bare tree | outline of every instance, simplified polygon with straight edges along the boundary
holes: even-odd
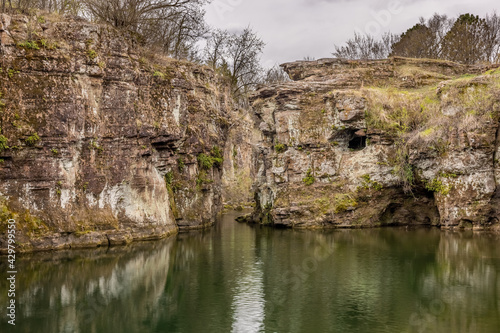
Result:
[[[164,9],[158,18],[149,20],[139,26],[139,33],[144,36],[147,43],[153,45],[160,47],[163,52],[175,58],[183,58],[192,59],[197,52],[196,43],[208,33],[209,29],[204,20],[205,11],[197,3],[181,7]]]
[[[226,31],[216,30],[209,39],[205,51],[205,57],[208,65],[229,77],[231,81],[235,95],[244,95],[259,83],[261,77],[262,69],[260,65],[260,55],[265,45],[263,41],[253,32],[251,28],[248,27],[240,33],[232,34]]]
[[[496,63],[500,62],[500,17],[496,12],[491,15],[486,15],[486,23],[488,27],[488,31],[486,34],[487,41],[486,50],[486,55],[491,63]]]
[[[285,72],[281,66],[275,65],[267,70],[262,80],[263,85],[264,84],[273,84],[287,82],[291,81],[289,75]]]
[[[227,68],[227,63],[225,62],[227,45],[230,35],[228,31],[226,30],[215,29],[211,34],[204,51],[206,63],[213,69],[216,70],[224,66]]]
[[[195,4],[203,5],[207,1],[203,0],[82,0],[86,7],[93,17],[110,24],[116,27],[127,28],[132,30],[136,30],[142,24],[150,20],[155,20],[162,18],[169,19],[163,15],[171,12],[167,9],[177,8],[181,8]]]
[[[338,58],[367,60],[370,59],[380,59],[387,58],[391,52],[391,47],[394,42],[398,40],[398,36],[388,33],[384,34],[380,40],[375,39],[372,35],[362,35],[355,33],[353,38],[352,38],[347,41],[345,46],[339,46],[335,45],[335,52],[332,54]]]

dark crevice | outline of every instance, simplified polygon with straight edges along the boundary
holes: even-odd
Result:
[[[344,129],[336,132],[330,139],[335,145],[339,145],[347,148],[353,150],[360,150],[364,149],[367,145],[367,140],[366,131],[363,129]]]
[[[357,150],[362,149],[366,147],[366,136],[354,136],[354,138],[349,141],[348,148]]]

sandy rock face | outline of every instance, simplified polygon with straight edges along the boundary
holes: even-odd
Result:
[[[245,126],[247,112],[233,104],[228,84],[209,69],[186,62],[144,55],[134,41],[107,26],[94,25],[77,19],[47,17],[43,19],[1,15],[0,68],[1,133],[0,160],[0,206],[2,213],[0,248],[6,248],[5,223],[8,218],[17,219],[19,230],[17,241],[24,250],[78,247],[127,243],[136,239],[158,238],[174,233],[179,229],[197,228],[211,225],[220,211],[225,190],[238,177],[249,178],[252,151],[246,142],[247,136],[234,134],[243,132],[231,127],[233,117]],[[226,185],[221,184],[223,172],[235,167],[240,171],[225,178]],[[249,192],[251,184],[238,191],[243,198]]]
[[[500,76],[496,68],[470,67],[448,62],[396,58],[380,61],[349,61],[337,59],[323,59],[311,62],[296,62],[282,65],[294,81],[263,88],[252,97],[254,111],[258,117],[257,125],[264,137],[259,145],[258,176],[255,184],[257,207],[252,217],[254,221],[301,228],[364,227],[387,225],[435,225],[443,227],[496,228],[498,221],[498,137],[498,109]]]

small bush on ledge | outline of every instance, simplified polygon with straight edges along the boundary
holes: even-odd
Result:
[[[277,153],[281,153],[285,152],[286,148],[287,147],[283,144],[276,144],[274,147],[274,148]]]
[[[315,178],[312,173],[312,171],[313,170],[309,169],[306,174],[306,176],[303,180],[304,183],[308,186],[309,186],[315,183]]]
[[[37,133],[32,134],[32,135],[25,139],[26,144],[29,146],[34,146],[40,139]]]

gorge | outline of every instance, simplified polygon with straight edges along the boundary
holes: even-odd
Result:
[[[6,251],[7,219],[14,219],[19,223],[18,245],[23,252],[126,244],[134,240],[158,239],[186,230],[211,226],[225,206],[256,205],[245,221],[297,228],[354,228],[393,225],[421,225],[480,230],[499,230],[499,133],[500,70],[495,66],[467,66],[445,61],[398,58],[373,61],[350,61],[332,58],[283,64],[292,81],[261,87],[250,97],[250,105],[234,101],[226,77],[204,66],[160,56],[143,49],[134,38],[105,25],[96,25],[74,17],[47,16],[42,20],[33,17],[0,15],[0,108],[1,116],[0,149],[0,251]]]

